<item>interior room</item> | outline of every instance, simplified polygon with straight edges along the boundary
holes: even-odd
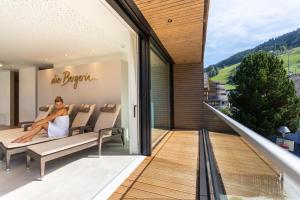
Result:
[[[121,115],[121,126],[126,128],[126,144],[129,149],[129,129],[132,128],[129,122],[129,108],[136,104],[137,88],[137,34],[110,8],[102,1],[93,1],[84,5],[66,0],[59,3],[55,1],[45,2],[38,2],[31,4],[17,2],[10,4],[2,3],[1,8],[5,11],[0,14],[5,15],[0,22],[4,30],[1,35],[0,60],[1,91],[5,92],[0,97],[0,126],[16,126],[19,122],[33,121],[38,113],[40,107],[52,104],[56,96],[62,96],[66,104],[75,104],[75,108],[83,104],[96,104],[97,109],[106,104],[120,104],[122,108]],[[91,121],[92,125],[97,115],[96,111]],[[137,153],[132,144],[131,153]],[[14,21],[15,25],[11,26],[10,21]],[[19,102],[11,105],[13,100]],[[17,15],[16,9],[20,9]],[[32,10],[39,11],[33,13]]]
[[[85,3],[70,0],[36,1],[25,1],[19,0],[8,3],[4,1],[0,1],[0,23],[1,27],[0,44],[0,136],[9,128],[16,128],[23,122],[34,121],[41,111],[42,107],[54,104],[54,98],[61,95],[66,105],[75,105],[70,115],[71,124],[79,110],[82,104],[91,105],[95,103],[96,107],[87,124],[94,128],[101,109],[106,104],[120,106],[120,112],[114,126],[123,128],[124,146],[118,137],[102,144],[102,154],[98,158],[96,147],[50,162],[46,169],[46,175],[42,182],[35,182],[39,175],[38,162],[33,162],[29,171],[25,169],[25,156],[21,154],[12,156],[10,170],[6,172],[4,161],[0,161],[0,196],[4,199],[19,198],[22,194],[26,194],[33,198],[41,196],[46,189],[54,186],[58,189],[51,193],[51,199],[66,195],[71,198],[77,195],[83,198],[89,198],[107,192],[105,188],[125,169],[135,163],[141,156],[137,156],[140,152],[138,132],[138,66],[138,34],[129,27],[125,21],[104,1],[92,0]],[[71,194],[67,194],[61,188],[65,188],[65,184],[69,187],[83,188]],[[80,179],[76,178],[76,173],[80,173]],[[86,188],[87,183],[90,187]]]

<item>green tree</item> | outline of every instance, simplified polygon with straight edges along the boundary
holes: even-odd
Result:
[[[265,52],[258,52],[245,57],[238,68],[233,78],[233,82],[237,85],[236,89],[229,94],[229,100],[231,104],[231,110],[232,116],[243,124],[266,137],[276,133],[277,128],[282,125],[288,126],[294,132],[298,127],[298,114],[300,110],[300,101],[296,94],[294,84],[288,77],[283,65],[283,61],[272,55]]]

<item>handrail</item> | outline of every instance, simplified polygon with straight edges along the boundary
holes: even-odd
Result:
[[[205,146],[201,149],[205,152],[203,152],[203,156],[205,161],[207,170],[206,169],[207,179],[210,194],[209,196],[213,195],[214,196],[214,200],[227,200],[226,194],[226,190],[225,190],[221,175],[220,175],[218,167],[216,161],[212,146],[207,129],[203,129],[201,134],[200,135],[200,139],[202,139],[203,140],[202,145]]]
[[[212,111],[223,121],[227,124],[235,131],[254,147],[257,149],[267,158],[280,170],[290,178],[300,185],[300,159],[294,155],[288,152],[262,136],[250,129],[226,115],[204,102],[205,107],[206,106]]]

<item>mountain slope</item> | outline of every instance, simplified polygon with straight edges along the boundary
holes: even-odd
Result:
[[[288,71],[288,59],[290,63],[290,73],[300,73],[300,47],[298,47],[289,50],[289,54],[288,52],[278,55],[279,58],[283,60],[286,71]],[[210,80],[216,81],[219,82],[226,84],[225,87],[225,89],[230,90],[235,88],[235,86],[229,83],[230,77],[232,77],[234,74],[235,70],[238,65],[239,64],[235,64],[233,65],[223,67],[225,68],[220,69],[218,74],[217,75],[210,78]]]
[[[229,66],[219,70],[219,73],[215,76],[210,78],[210,80],[211,80],[225,84],[225,88],[226,90],[230,90],[235,89],[235,86],[230,84],[229,82],[228,84],[228,82],[230,78],[234,73],[236,68],[238,65],[239,64],[235,64],[230,66]]]
[[[264,51],[270,51],[274,52],[278,54],[290,49],[300,46],[300,28],[296,30],[285,34],[276,38],[273,38],[268,41],[253,48],[237,53],[222,61],[216,64],[210,66],[206,68],[206,71],[209,75],[211,77],[217,74],[219,70],[225,67],[226,66],[228,66],[241,62],[244,57],[251,53],[263,50]]]

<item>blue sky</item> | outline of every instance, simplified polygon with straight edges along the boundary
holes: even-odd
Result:
[[[212,64],[214,64],[238,52],[255,46],[273,37],[276,37],[296,29],[300,27],[300,0],[210,0],[210,6],[208,24],[206,43],[204,66],[206,67]]]

